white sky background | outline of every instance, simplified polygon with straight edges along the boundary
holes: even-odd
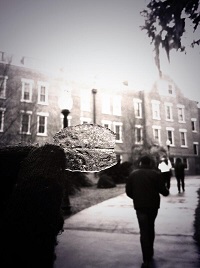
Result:
[[[83,78],[93,86],[98,86],[102,79],[106,79],[106,83],[110,84],[114,84],[115,80],[120,81],[129,80],[129,85],[136,89],[150,88],[154,80],[159,76],[154,61],[153,46],[151,46],[145,31],[141,31],[139,27],[144,23],[144,19],[138,13],[144,9],[148,1],[142,0],[42,0],[0,0],[0,50],[24,56],[29,56],[35,58],[42,59],[56,65],[63,66],[69,75],[69,79],[74,77],[79,78]],[[167,58],[163,52],[161,66],[164,72],[170,75],[186,97],[200,102],[200,46],[196,49],[188,49],[187,55],[179,52],[175,52],[171,53],[171,61],[170,66],[167,62]],[[186,41],[193,38],[191,28],[188,33]]]

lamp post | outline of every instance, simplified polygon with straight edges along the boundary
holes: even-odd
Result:
[[[97,89],[92,89],[93,99],[93,124],[96,124],[96,97]]]
[[[61,94],[59,99],[58,102],[59,107],[63,116],[63,128],[64,128],[68,127],[69,123],[68,120],[68,116],[73,105],[73,102],[70,91],[65,87],[62,87],[61,90]],[[64,181],[65,185],[64,186],[64,190],[62,204],[62,209],[65,215],[69,215],[72,213],[71,208],[71,206],[69,196],[69,183],[68,178],[66,175]]]
[[[168,139],[167,138],[166,144],[168,152],[168,157],[170,153],[170,147],[171,141]]]
[[[68,120],[68,116],[73,105],[73,102],[70,91],[65,87],[64,86],[61,90],[61,94],[59,99],[58,104],[61,110],[62,116],[63,114],[63,128],[64,128],[68,127],[69,123]]]
[[[68,109],[62,109],[61,112],[63,115],[63,128],[69,127],[68,126],[68,118],[67,118],[70,112]]]

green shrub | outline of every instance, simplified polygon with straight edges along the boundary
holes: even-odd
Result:
[[[116,185],[112,178],[113,177],[108,176],[110,175],[105,174],[101,174],[98,181],[97,186],[97,188],[111,188],[116,187]]]
[[[65,179],[64,184],[65,182],[65,188],[69,195],[74,195],[77,191],[81,191],[81,188],[84,187],[89,187],[93,185],[93,182],[88,178],[86,173],[80,172],[73,172],[66,170],[65,173]]]
[[[29,146],[15,145],[17,146],[5,146],[0,148],[0,176],[1,180],[0,185],[0,195],[1,213],[3,213],[7,204],[9,198],[14,188],[14,187],[18,181],[18,175],[21,165],[22,161],[27,157],[29,153],[29,152],[35,147],[31,145]]]
[[[0,225],[1,245],[0,243],[1,261],[2,267],[13,267],[18,266],[22,268],[33,268],[39,266],[52,268],[55,257],[54,249],[56,245],[58,233],[62,231],[64,220],[61,208],[63,193],[63,181],[65,166],[65,155],[63,149],[50,143],[40,147],[32,148],[26,157],[21,161],[19,171],[16,175],[17,181],[11,193],[1,220]]]

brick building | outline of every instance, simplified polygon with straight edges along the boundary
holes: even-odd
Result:
[[[186,173],[191,174],[199,174],[200,170],[199,145],[200,140],[199,113],[198,103],[185,97],[184,96],[174,82],[169,77],[165,77],[157,81],[156,81],[153,87],[149,92],[145,92],[144,95],[146,126],[147,137],[149,137],[157,144],[166,146],[166,142],[170,142],[168,146],[171,161],[174,163],[176,158],[178,157],[182,158],[187,167]]]
[[[187,174],[200,174],[199,142],[200,140],[199,116],[200,112],[196,102],[185,98],[174,82],[167,77],[158,80],[149,91],[136,91],[126,84],[121,83],[115,86],[98,86],[98,88],[92,88],[90,84],[73,81],[69,82],[67,75],[63,71],[48,68],[41,63],[32,59],[24,57],[9,57],[6,53],[0,52],[0,144],[35,143],[42,144],[46,142],[51,142],[54,134],[63,127],[63,116],[61,112],[63,108],[71,110],[68,116],[69,125],[74,125],[86,123],[94,123],[105,126],[109,128],[116,133],[116,146],[115,150],[118,157],[123,161],[129,160],[133,147],[138,146],[143,146],[145,142],[151,143],[155,146],[160,145],[166,148],[166,142],[170,141],[169,150],[171,161],[174,162],[177,157],[181,157],[187,165]]]

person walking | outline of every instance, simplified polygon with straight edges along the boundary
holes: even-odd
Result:
[[[153,168],[154,161],[147,155],[140,158],[138,169],[134,170],[129,176],[127,180],[125,188],[127,196],[133,199],[133,205],[136,212],[140,230],[140,240],[143,259],[142,268],[149,267],[149,266],[154,254],[155,225],[155,220],[157,216],[160,205],[160,194],[166,197],[169,193],[169,190],[165,186],[160,173]]]
[[[178,191],[180,194],[181,188],[181,186],[184,193],[185,189],[185,166],[181,159],[182,158],[177,158],[175,164],[174,169],[175,175],[177,182]]]
[[[158,166],[158,168],[160,171],[162,175],[164,181],[167,188],[170,189],[171,183],[172,169],[171,171],[172,167],[170,160],[165,156],[164,155],[161,159],[161,161]]]

